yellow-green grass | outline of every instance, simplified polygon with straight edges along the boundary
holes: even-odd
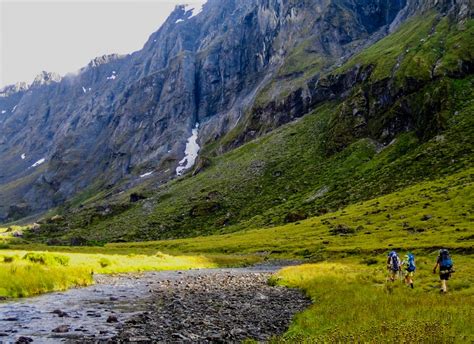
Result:
[[[171,256],[159,252],[152,255],[136,254],[121,255],[115,254],[57,253],[42,251],[0,250],[0,297],[25,297],[53,291],[65,290],[72,287],[86,286],[93,284],[93,273],[108,274],[131,272],[169,270],[179,270],[201,268],[213,268],[225,266],[233,266],[258,262],[259,258],[238,256]]]
[[[105,249],[109,252],[133,252],[137,250],[148,253],[155,251],[189,253],[258,254],[280,257],[321,258],[321,256],[344,255],[365,252],[378,252],[393,248],[428,251],[444,246],[466,253],[473,253],[474,232],[472,228],[474,203],[474,190],[473,183],[474,169],[470,168],[464,171],[443,179],[423,182],[391,194],[349,206],[338,211],[287,225],[270,228],[249,230],[229,234],[185,239],[148,242],[107,244],[104,248],[82,248],[90,252]]]
[[[414,278],[415,288],[411,289],[400,280],[389,282],[383,265],[384,256],[380,257],[382,264],[367,266],[352,260],[305,265],[285,268],[272,278],[273,283],[291,287],[302,288],[313,301],[313,305],[295,317],[287,333],[280,338],[275,339],[274,342],[329,343],[363,342],[374,343],[471,343],[474,339],[474,258],[466,256],[453,256],[457,268],[448,284],[448,294],[439,294],[439,276],[431,272],[437,255],[419,257],[417,262],[418,268]]]

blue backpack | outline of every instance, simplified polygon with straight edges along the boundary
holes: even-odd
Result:
[[[453,265],[452,259],[451,258],[447,249],[444,249],[440,251],[440,270],[448,270],[452,269]]]
[[[416,269],[415,262],[415,258],[413,254],[411,253],[408,254],[407,271],[410,272],[414,272]]]
[[[391,269],[393,271],[398,271],[400,267],[399,263],[399,259],[398,256],[395,251],[391,251],[389,255],[390,259]]]

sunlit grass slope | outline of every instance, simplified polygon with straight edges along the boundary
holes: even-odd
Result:
[[[388,282],[383,263],[369,266],[361,264],[354,260],[348,260],[332,263],[311,264],[294,267],[285,268],[272,278],[272,283],[293,287],[302,288],[313,301],[313,305],[294,319],[288,332],[281,338],[273,342],[304,343],[346,343],[350,342],[385,343],[471,343],[474,339],[474,260],[472,256],[454,256],[456,271],[448,284],[448,295],[439,295],[439,277],[431,272],[436,256],[435,254],[417,259],[418,270],[415,274],[415,289],[410,289],[400,281]]]
[[[106,248],[110,250],[133,250],[140,249],[146,251],[161,250],[167,252],[236,253],[256,253],[275,256],[309,258],[323,258],[335,253],[342,254],[383,251],[389,248],[397,248],[427,250],[445,246],[468,253],[473,253],[474,233],[473,229],[474,191],[474,167],[446,178],[421,183],[375,199],[350,205],[338,211],[279,227],[249,230],[230,234],[186,239],[136,243],[107,244]]]

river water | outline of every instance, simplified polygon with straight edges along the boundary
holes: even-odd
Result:
[[[15,343],[21,336],[33,339],[34,343],[52,343],[76,341],[106,341],[116,335],[122,327],[122,323],[133,316],[146,310],[148,302],[151,302],[150,293],[154,288],[154,284],[164,280],[174,280],[189,276],[227,272],[235,274],[253,272],[274,272],[282,267],[269,265],[249,268],[221,269],[204,269],[181,271],[150,272],[139,274],[125,274],[117,276],[96,275],[96,284],[92,286],[47,294],[35,297],[0,303],[0,343]],[[63,333],[53,332],[59,327],[68,330]],[[115,317],[119,322],[108,322],[109,317]]]

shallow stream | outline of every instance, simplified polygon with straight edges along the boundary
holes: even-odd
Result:
[[[47,294],[35,297],[0,303],[0,343],[14,343],[22,337],[27,337],[32,339],[34,343],[54,343],[83,340],[104,341],[117,335],[122,327],[124,322],[133,316],[146,310],[154,285],[160,281],[180,279],[187,276],[196,276],[230,272],[234,274],[253,272],[273,272],[282,267],[269,265],[249,268],[221,269],[206,269],[179,271],[150,272],[138,274],[125,274],[117,276],[108,276],[100,275],[96,276],[96,284],[92,286]]]

